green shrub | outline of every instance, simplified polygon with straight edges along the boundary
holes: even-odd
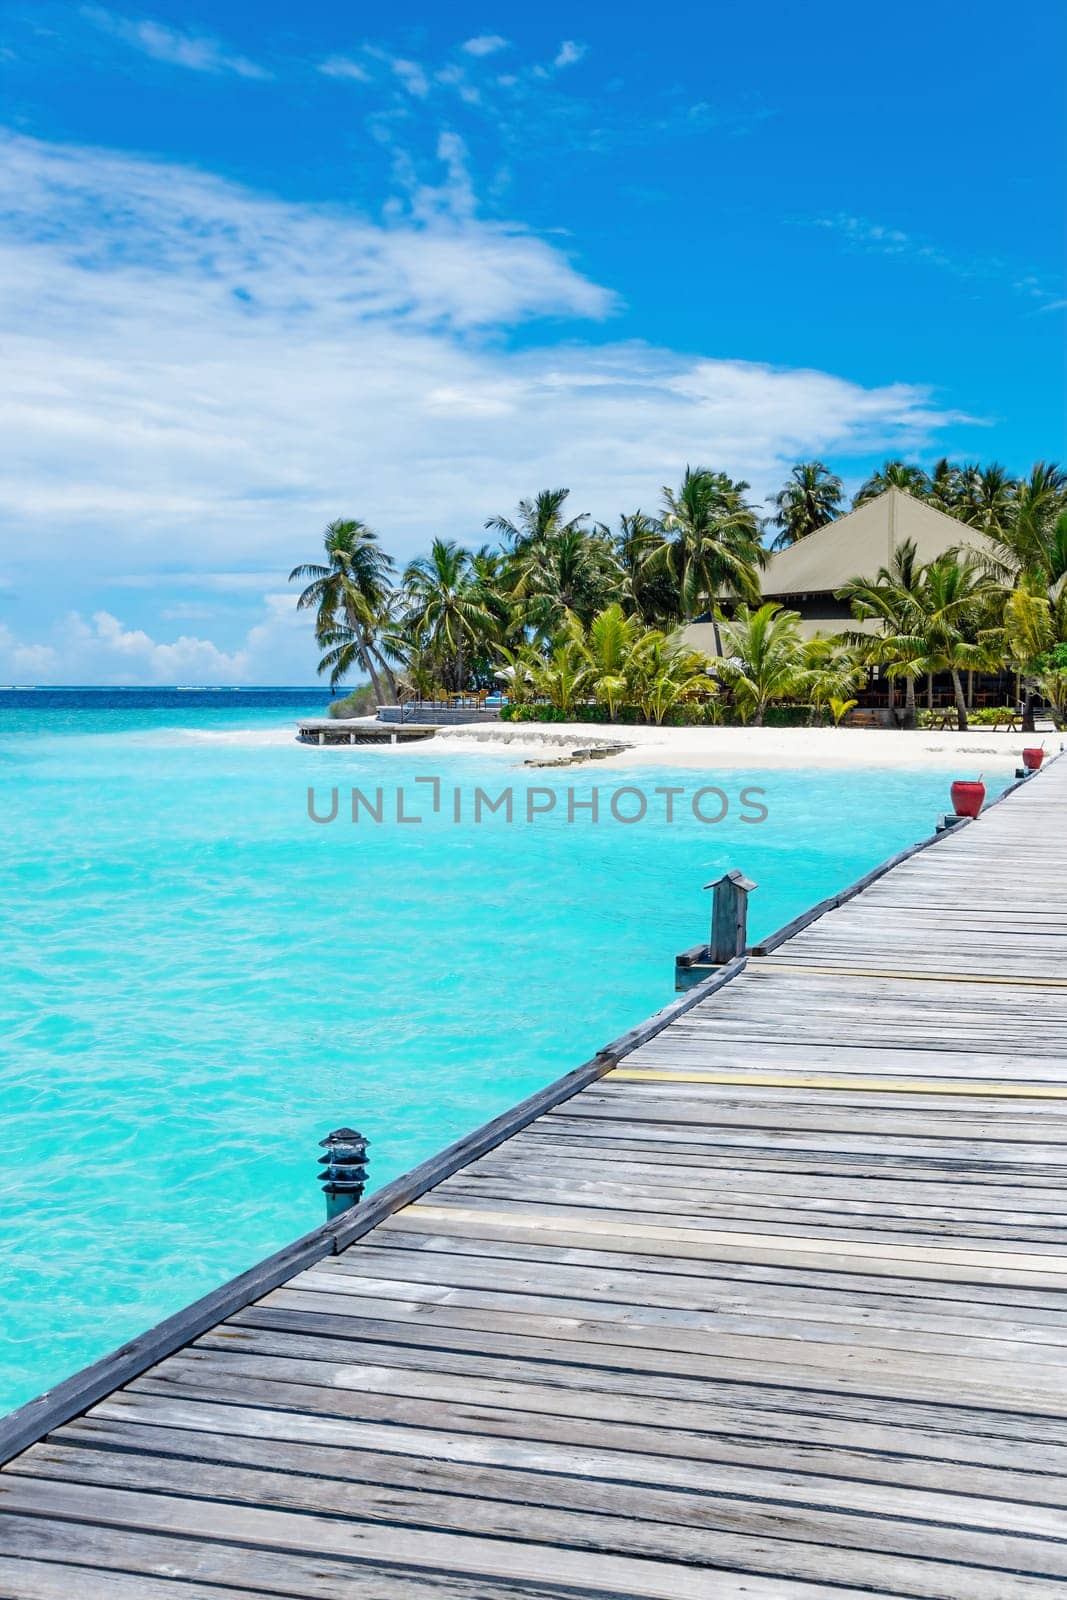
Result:
[[[615,726],[644,725],[648,721],[637,707],[625,706],[618,708],[615,724],[610,724],[606,708],[582,703],[566,713],[548,704],[503,705],[500,714],[503,721],[550,724],[569,723],[586,723]],[[670,709],[664,717],[664,726],[740,726],[744,723],[736,708],[725,706],[719,701],[711,701],[679,704]],[[765,724],[769,726],[807,726],[811,720],[811,708],[803,706],[773,706],[767,709]]]
[[[769,705],[764,716],[764,725],[770,727],[791,727],[808,726],[812,720],[812,710],[810,706],[787,704]]]
[[[348,718],[372,715],[376,710],[376,702],[371,686],[368,684],[359,686],[345,697],[330,704],[329,715],[334,718]]]
[[[968,712],[968,719],[974,726],[991,726],[999,722],[1007,721],[1014,714],[1014,708],[1009,706],[1001,707],[986,707]]]

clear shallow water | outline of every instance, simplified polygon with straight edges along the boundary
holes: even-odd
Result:
[[[708,879],[735,865],[757,880],[752,936],[769,931],[930,829],[947,802],[947,778],[938,772],[673,773],[648,770],[522,770],[517,758],[446,757],[436,749],[312,749],[291,744],[283,730],[327,697],[274,690],[270,696],[134,693],[0,694],[0,1412],[21,1402],[317,1223],[324,1212],[315,1177],[318,1138],[345,1121],[369,1135],[376,1187],[564,1071],[672,997],[673,954],[706,935]],[[455,787],[468,820],[476,785],[495,795],[512,784],[520,817],[528,785],[556,792],[557,810],[532,822],[452,821]],[[694,790],[717,781],[733,803],[723,823],[702,826],[691,814]],[[647,820],[624,826],[611,819],[607,797],[627,784],[648,794]],[[383,791],[383,825],[346,822],[350,786]],[[737,795],[748,784],[765,789],[766,823],[743,823]],[[599,788],[602,821],[566,820],[567,791],[585,800]],[[308,785],[324,813],[337,784],[340,819],[325,827],[307,820]],[[394,790],[399,784],[420,824],[396,825]],[[683,786],[671,825],[656,786]],[[442,781],[441,812],[430,808],[432,774]]]

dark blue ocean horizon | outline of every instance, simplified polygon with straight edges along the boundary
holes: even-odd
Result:
[[[274,722],[282,724],[313,712],[325,714],[329,703],[347,690],[332,691],[326,686],[169,686],[59,685],[0,687],[0,736],[21,737],[39,734],[105,733],[181,725],[190,719],[197,727],[210,727],[220,723],[258,727]]]

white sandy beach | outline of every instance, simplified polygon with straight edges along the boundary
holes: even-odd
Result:
[[[599,766],[672,766],[692,768],[936,767],[963,776],[1016,768],[1020,763],[1023,746],[1043,744],[1048,755],[1058,752],[1066,736],[1049,727],[1033,735],[994,733],[990,728],[975,728],[966,733],[878,729],[739,727],[666,728],[576,724],[531,725],[503,723],[477,727],[466,725],[442,728],[431,741],[404,746],[406,752],[511,754],[517,759],[561,756],[570,750],[618,742],[627,748],[600,761]]]

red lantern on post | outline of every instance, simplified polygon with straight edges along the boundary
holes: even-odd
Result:
[[[1043,747],[1029,747],[1023,749],[1022,754],[1023,764],[1028,771],[1036,771],[1041,767],[1045,753]]]

